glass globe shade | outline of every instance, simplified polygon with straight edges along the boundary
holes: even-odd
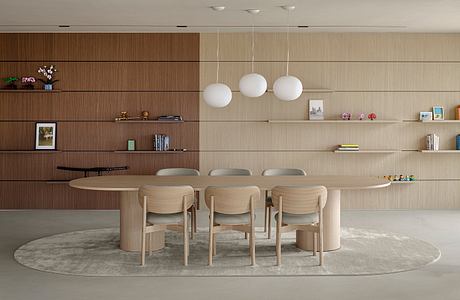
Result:
[[[301,81],[297,77],[291,76],[282,76],[277,79],[274,83],[273,88],[274,93],[277,98],[284,101],[291,101],[296,99],[300,97],[303,91],[303,87]]]
[[[222,83],[215,83],[209,85],[205,88],[203,96],[206,103],[210,106],[216,108],[222,108],[226,106],[231,102],[232,96],[232,92],[230,88],[226,85]]]
[[[245,75],[240,79],[239,83],[239,87],[240,91],[244,96],[251,97],[259,97],[263,95],[266,91],[267,89],[267,82],[265,78],[261,75],[257,73],[251,73]]]

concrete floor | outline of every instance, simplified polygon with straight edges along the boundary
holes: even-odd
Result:
[[[442,257],[438,262],[415,271],[386,275],[368,276],[314,277],[293,277],[189,278],[173,277],[163,278],[109,277],[101,278],[58,275],[32,270],[17,264],[13,258],[13,251],[22,244],[30,240],[57,233],[76,230],[117,226],[118,220],[118,211],[63,211],[39,210],[37,211],[0,211],[0,300],[31,299],[37,300],[72,299],[209,299],[287,299],[338,299],[343,300],[378,299],[445,299],[460,300],[460,211],[346,211],[342,213],[342,222],[344,226],[367,228],[382,229],[401,233],[429,241],[441,249]],[[205,226],[206,214],[203,210],[200,223]]]

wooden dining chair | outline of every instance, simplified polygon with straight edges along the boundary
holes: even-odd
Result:
[[[315,255],[319,247],[319,265],[323,266],[323,209],[327,200],[327,189],[323,186],[278,186],[272,189],[272,199],[274,207],[278,210],[275,216],[276,222],[276,245],[277,265],[281,265],[281,233],[297,230],[313,232],[313,255]]]
[[[288,168],[274,168],[270,169],[267,169],[262,172],[262,176],[306,176],[306,172],[302,169]],[[271,191],[267,190],[265,193],[265,204],[264,227],[264,232],[267,232],[267,238],[271,240],[271,223],[272,209],[273,205],[271,195]]]
[[[177,231],[183,233],[184,245],[184,266],[188,265],[189,248],[188,231],[188,209],[194,204],[194,189],[190,186],[159,186],[145,185],[140,188],[138,194],[139,202],[143,209],[142,220],[141,253],[141,265],[145,266],[146,239],[146,235],[149,234],[149,257],[151,254],[151,241],[152,237],[151,233],[160,231],[169,230]]]
[[[155,175],[158,176],[200,176],[200,172],[198,170],[189,168],[165,168],[157,171]],[[191,213],[191,238],[194,239],[194,235],[197,231],[197,210],[199,210],[199,203],[200,205],[199,196],[199,192],[195,192],[195,198],[194,205],[189,209]]]
[[[227,187],[208,187],[205,191],[205,202],[210,211],[209,214],[209,251],[208,262],[211,267],[213,262],[213,257],[216,253],[216,233],[231,230],[240,231],[249,234],[249,241],[251,261],[251,265],[255,265],[255,202],[259,200],[260,196],[260,191],[258,187],[254,186],[231,186]]]

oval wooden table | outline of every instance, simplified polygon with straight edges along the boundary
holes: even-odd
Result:
[[[353,190],[383,188],[392,184],[387,180],[374,177],[350,176],[164,176],[142,175],[116,175],[114,176],[102,176],[82,178],[70,181],[70,186],[79,189],[103,191],[117,191],[121,192],[120,203],[120,249],[127,251],[139,251],[140,246],[142,211],[138,201],[137,193],[140,186],[145,185],[191,185],[196,191],[203,190],[208,186],[249,185],[257,186],[262,190],[269,190],[278,185],[324,185],[328,190],[328,197],[324,212],[324,251],[340,249],[340,204],[341,190]],[[302,249],[309,250],[313,248],[311,234],[297,230],[297,246]],[[164,232],[158,232],[152,237],[153,250],[164,248]]]

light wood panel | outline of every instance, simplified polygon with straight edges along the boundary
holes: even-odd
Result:
[[[441,138],[441,149],[453,149],[460,124],[424,124],[417,122],[404,122],[393,124],[298,124],[268,124],[263,122],[270,119],[302,120],[307,119],[308,99],[324,99],[325,119],[337,119],[343,111],[355,114],[375,112],[380,119],[417,120],[419,111],[431,111],[433,105],[445,106],[446,118],[455,119],[455,107],[460,104],[460,86],[456,77],[460,70],[458,49],[460,34],[381,34],[355,33],[351,34],[331,33],[293,34],[291,38],[291,55],[290,74],[298,76],[306,88],[331,88],[335,93],[304,93],[297,101],[283,102],[270,93],[256,99],[245,98],[238,91],[238,79],[250,70],[250,35],[242,33],[221,34],[221,80],[235,90],[231,104],[225,109],[212,109],[200,99],[200,169],[204,173],[213,168],[240,167],[250,168],[256,174],[267,168],[302,168],[312,175],[359,175],[376,176],[406,174],[433,181],[422,181],[412,185],[400,185],[374,192],[347,192],[343,194],[344,208],[460,208],[455,191],[450,194],[445,191],[460,179],[460,167],[455,153],[438,155],[425,154],[415,151],[425,147],[424,140],[428,133],[437,133]],[[278,76],[283,74],[285,66],[285,35],[276,33],[257,33],[256,38],[256,59],[255,70],[265,76],[270,87]],[[200,89],[215,80],[215,34],[201,34]],[[394,153],[372,153],[346,154],[326,152],[343,143],[359,143],[362,149],[385,149],[414,150]]]

